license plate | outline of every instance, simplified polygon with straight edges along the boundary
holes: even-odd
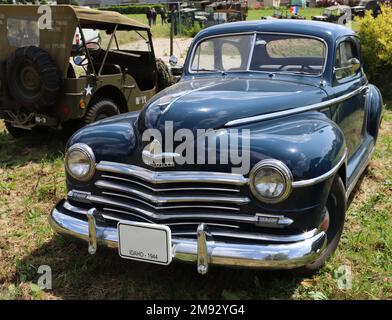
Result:
[[[118,234],[119,244],[118,242],[119,255],[123,258],[158,264],[165,265],[169,265],[172,259],[171,240],[171,229],[167,226],[154,224],[134,222],[118,222]]]

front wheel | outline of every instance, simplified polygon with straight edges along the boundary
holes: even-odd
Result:
[[[310,275],[312,274],[322,267],[325,262],[333,253],[336,249],[340,239],[344,226],[346,206],[345,188],[341,178],[336,174],[327,200],[326,209],[326,218],[323,223],[327,236],[327,245],[324,251],[316,261],[295,270],[299,275]]]
[[[84,121],[86,125],[103,119],[109,117],[114,116],[120,114],[120,111],[116,103],[110,99],[104,98],[99,98],[94,101],[93,101],[89,107],[84,119]]]

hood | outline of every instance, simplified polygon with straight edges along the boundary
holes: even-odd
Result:
[[[138,128],[140,133],[147,129],[154,128],[163,132],[166,120],[173,122],[173,130],[184,128],[194,131],[198,129],[220,129],[228,122],[237,119],[275,112],[320,102],[327,98],[326,93],[316,85],[273,79],[225,78],[219,75],[219,77],[191,80],[184,80],[155,96],[142,111],[138,120]]]

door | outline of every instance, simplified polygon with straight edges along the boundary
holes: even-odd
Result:
[[[359,47],[358,43],[355,38],[349,37],[342,40],[337,44],[337,48],[335,56],[334,79],[334,96],[339,97],[355,93],[354,95],[337,104],[332,110],[333,114],[332,118],[339,125],[345,136],[349,159],[352,157],[361,145],[365,137],[365,129],[364,125],[365,115],[365,98],[367,91],[367,81],[360,66],[356,68],[352,63],[360,62]]]

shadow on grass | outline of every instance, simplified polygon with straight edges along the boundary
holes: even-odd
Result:
[[[19,138],[14,138],[5,130],[0,133],[0,166],[10,168],[23,165],[29,162],[39,163],[43,161],[49,161],[63,156],[65,146],[68,136],[63,133],[58,131],[48,130],[37,132],[30,132],[24,136]]]
[[[73,241],[56,235],[48,242],[21,261],[21,266],[37,268],[41,265],[48,265],[52,268],[53,289],[49,292],[59,298],[70,299],[229,299],[288,299],[292,296],[302,279],[289,272],[265,271],[246,269],[234,269],[212,266],[208,274],[203,277],[196,272],[196,265],[174,262],[167,267],[150,264],[141,263],[120,258],[115,250],[99,247],[96,255],[92,256],[87,253],[87,243]],[[38,275],[30,274],[30,281],[37,281]]]

